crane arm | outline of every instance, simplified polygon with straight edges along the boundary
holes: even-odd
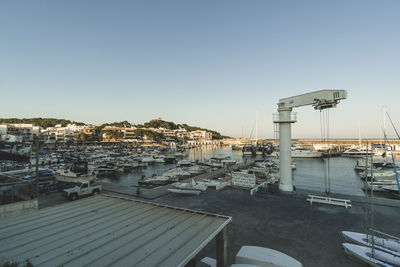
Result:
[[[298,107],[310,105],[314,106],[314,109],[322,110],[323,109],[334,107],[343,99],[347,98],[347,90],[320,90],[314,92],[303,94],[296,96],[280,99],[278,104],[278,108],[281,109]]]

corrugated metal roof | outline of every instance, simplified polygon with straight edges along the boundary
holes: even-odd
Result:
[[[230,217],[211,214],[116,197],[101,195],[42,209],[37,212],[0,220],[0,256],[10,260],[24,261],[29,260],[33,265],[48,266],[65,265],[63,266],[105,266],[109,265],[124,266],[180,266],[185,264],[192,258],[209,242],[231,221]]]

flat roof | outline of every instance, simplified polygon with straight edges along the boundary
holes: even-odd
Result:
[[[183,266],[188,262],[218,234],[233,219],[229,217],[150,203],[136,200],[104,195],[91,197],[39,210],[39,211],[14,217],[0,219],[0,258],[21,262],[28,260],[34,265],[45,266],[78,266],[82,265],[97,266],[113,265],[122,266]]]

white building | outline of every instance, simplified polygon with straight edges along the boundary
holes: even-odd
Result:
[[[14,135],[5,134],[1,134],[0,136],[0,140],[4,142],[15,143],[22,143],[23,139],[22,136]]]
[[[43,138],[47,141],[61,142],[65,142],[68,140],[72,140],[74,137],[74,133],[67,127],[62,127],[61,125],[57,125],[53,127],[49,127],[43,130],[42,133]]]
[[[0,137],[5,140],[9,140],[9,141],[6,142],[15,142],[10,140],[21,140],[22,141],[15,141],[18,142],[28,142],[33,141],[33,128],[34,128],[32,124],[3,124],[1,125],[0,126],[0,136],[7,136],[5,137]]]
[[[189,137],[193,140],[211,140],[212,138],[212,133],[202,130],[195,130],[197,131],[193,131],[189,132]]]
[[[65,128],[69,130],[70,132],[77,133],[82,132],[86,126],[84,125],[68,124]]]

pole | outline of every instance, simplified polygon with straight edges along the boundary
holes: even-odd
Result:
[[[393,161],[394,170],[396,178],[398,188],[398,192],[400,196],[400,189],[399,176],[398,176],[396,164],[395,159],[393,153],[392,154],[392,163]]]
[[[372,247],[372,257],[375,258],[374,238],[374,207],[373,196],[374,186],[373,167],[373,147],[371,143],[371,154],[371,167],[370,165],[371,171],[371,223],[372,233],[371,237]]]
[[[291,165],[291,122],[292,124],[291,117],[291,108],[285,109],[278,109],[279,113],[279,130],[280,142],[279,149],[280,179],[279,190],[283,192],[292,192],[293,190],[292,172]]]
[[[38,192],[39,176],[39,136],[37,135],[35,142],[36,140],[36,177],[35,181],[36,187],[36,198],[38,198]]]
[[[225,226],[221,232],[217,234],[216,239],[216,249],[217,263],[217,267],[224,267],[228,266],[228,260],[227,262],[228,257],[227,256],[227,230]]]
[[[257,144],[258,132],[258,111],[256,111],[256,131],[255,136],[256,142]]]
[[[382,107],[383,115],[383,127],[384,143],[384,151],[385,151],[384,153],[385,157],[384,161],[387,162],[387,143],[386,126],[386,117],[385,115],[386,111],[385,107]]]

